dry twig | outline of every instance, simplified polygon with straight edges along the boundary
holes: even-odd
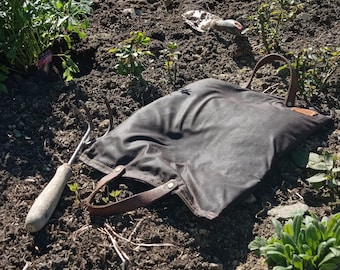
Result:
[[[116,232],[115,232],[114,228],[107,223],[104,224],[104,228],[97,228],[100,232],[105,234],[109,237],[115,251],[119,257],[122,262],[122,270],[126,269],[127,266],[130,261],[129,257],[127,255],[120,247],[116,239],[120,240],[137,247],[163,247],[168,246],[175,247],[175,245],[168,243],[155,243],[151,244],[139,243],[134,242],[131,240],[132,236],[136,233],[137,229],[141,224],[143,220],[142,218],[136,225],[132,232],[131,233],[128,238],[126,238]],[[83,228],[79,229],[79,230],[83,230],[81,229]],[[83,229],[84,231],[86,228]]]
[[[92,228],[92,225],[88,225],[84,226],[73,232],[72,236],[72,240],[75,241],[77,237],[78,237],[87,230],[88,230]]]
[[[132,237],[136,232],[138,228],[139,228],[141,224],[144,219],[140,219],[129,236],[128,239],[130,242]]]
[[[129,257],[127,255],[119,246],[117,242],[114,238],[106,228],[99,228],[99,231],[106,234],[110,239],[114,249],[115,249],[115,251],[121,260],[122,262],[122,268],[123,270],[126,269],[127,266],[130,261]]]
[[[120,235],[114,231],[114,230],[109,224],[105,223],[104,225],[108,230],[109,228],[110,232],[118,238],[132,245],[142,247],[161,247],[170,246],[174,247],[176,246],[170,243],[155,243],[151,244],[139,243],[134,242],[131,240]]]
[[[26,263],[22,270],[28,270],[32,263],[33,262],[30,262],[26,261]]]

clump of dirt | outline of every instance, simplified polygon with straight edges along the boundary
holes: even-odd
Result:
[[[261,39],[253,32],[249,31],[240,38],[227,33],[215,31],[199,34],[183,23],[181,13],[193,9],[206,10],[223,18],[231,18],[239,21],[247,28],[252,24],[245,16],[254,14],[262,1],[226,1],[214,0],[156,1],[152,0],[134,1],[119,1],[95,0],[86,39],[77,43],[72,53],[81,70],[73,82],[66,86],[57,75],[42,77],[36,74],[12,74],[8,81],[9,95],[1,95],[0,104],[0,210],[0,252],[1,256],[0,269],[123,269],[122,262],[104,228],[111,229],[122,238],[115,237],[119,246],[129,259],[128,269],[266,269],[264,262],[249,252],[247,245],[256,235],[269,236],[273,231],[270,218],[265,214],[269,207],[304,200],[318,215],[327,215],[339,211],[339,205],[323,197],[322,193],[311,189],[305,181],[305,172],[297,168],[287,155],[273,170],[267,182],[260,185],[255,193],[256,201],[241,203],[225,212],[217,219],[210,221],[195,217],[179,199],[173,196],[161,201],[150,207],[140,209],[105,219],[91,217],[81,203],[75,202],[75,195],[66,188],[56,210],[47,226],[41,232],[30,234],[23,228],[26,215],[34,200],[54,174],[57,167],[70,158],[84,132],[84,125],[71,108],[71,104],[78,106],[80,100],[85,101],[94,117],[95,136],[103,135],[107,114],[103,97],[107,97],[113,109],[115,127],[135,111],[154,100],[196,80],[211,77],[222,79],[238,85],[246,82],[256,62],[260,57]],[[143,74],[147,87],[141,92],[133,86],[128,78],[117,75],[114,69],[115,62],[108,50],[129,37],[129,32],[140,30],[152,38],[149,48],[156,56],[171,42],[176,42],[181,55],[178,70],[178,79],[175,87],[169,83],[163,59],[157,56],[149,62]],[[303,1],[305,9],[295,22],[285,24],[282,30],[283,50],[298,50],[308,47],[338,46],[340,39],[338,34],[340,10],[336,1]],[[326,150],[332,153],[340,153],[339,72],[333,76],[329,90],[313,99],[311,104],[332,117],[335,124],[331,127],[327,127],[300,146],[308,150]],[[77,161],[73,166],[74,174],[70,181],[79,183],[80,198],[84,199],[93,188],[93,184],[103,175]],[[268,69],[260,70],[252,87],[261,91],[283,79]],[[140,16],[131,16],[124,11],[130,8],[140,9]]]

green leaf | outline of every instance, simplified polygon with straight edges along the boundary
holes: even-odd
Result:
[[[8,75],[9,73],[9,71],[8,67],[7,67],[4,65],[0,65],[0,71],[5,74]]]
[[[328,253],[318,265],[320,269],[324,264],[330,265],[333,264],[337,265],[340,264],[340,250],[336,249],[331,247],[330,250],[332,251]]]
[[[109,194],[110,196],[115,198],[119,196],[120,195],[122,191],[120,190],[114,190],[110,193]]]
[[[292,158],[296,165],[302,168],[306,168],[307,165],[309,160],[309,153],[308,151],[298,150],[300,151],[296,150],[292,152]]]
[[[299,254],[299,258],[300,256],[304,262],[305,265],[309,265],[312,270],[314,266],[314,269],[316,265],[313,262],[313,260],[314,256],[307,254]]]
[[[8,93],[8,89],[7,89],[6,85],[0,82],[0,92],[7,93]]]
[[[303,262],[302,258],[295,254],[293,254],[293,258],[292,261],[294,268],[299,270],[303,270]]]
[[[86,37],[86,33],[85,33],[81,31],[76,32],[78,33],[78,37],[81,39],[84,39]]]
[[[305,232],[307,245],[312,249],[313,253],[316,251],[318,244],[318,236],[317,231],[314,225],[314,224],[311,223],[306,225],[306,230]]]
[[[61,27],[66,21],[69,17],[70,16],[65,16],[63,17],[58,19],[57,24],[56,22],[57,27]]]
[[[320,260],[325,256],[327,251],[328,251],[327,248],[327,243],[328,242],[324,241],[320,243],[319,244],[317,251],[317,257],[318,261],[322,261]]]
[[[340,245],[340,222],[339,220],[334,228],[334,234],[333,234],[336,240],[335,245]]]
[[[68,67],[72,73],[76,73],[79,72],[79,69],[76,63],[69,57],[68,59],[67,57],[67,63]]]
[[[278,74],[282,73],[283,72],[288,71],[288,65],[283,65],[279,67],[278,67],[276,71]]]
[[[274,250],[269,250],[271,251],[268,251],[266,255],[267,255],[268,259],[274,263],[275,264],[281,266],[285,266],[286,264],[286,259],[285,254],[282,253]]]
[[[57,9],[62,9],[63,5],[64,5],[62,1],[57,1],[56,0],[55,5]]]
[[[298,242],[298,238],[300,233],[302,222],[302,215],[295,215],[293,218],[293,233],[294,241],[297,242]]]
[[[294,252],[294,247],[290,244],[285,244],[284,247],[284,253],[286,260],[287,264],[292,264],[292,260]]]
[[[273,267],[273,270],[289,270],[293,269],[293,266],[291,265],[286,267],[282,266],[277,266]]]
[[[333,168],[332,170],[332,174],[336,177],[340,175],[340,167],[338,168]]]
[[[150,38],[148,37],[146,37],[142,40],[141,45],[145,47],[148,45],[148,44],[150,40]]]
[[[317,219],[314,219],[312,222],[316,228],[318,236],[318,238],[321,242],[322,241],[326,239],[327,239],[326,234],[326,227],[322,222]]]
[[[283,227],[282,225],[278,220],[274,219],[273,218],[272,223],[273,225],[276,233],[280,238],[280,236],[282,232]]]
[[[72,81],[73,79],[72,73],[71,73],[70,69],[66,68],[63,73],[63,77],[66,82]]]
[[[3,81],[4,81],[9,77],[7,75],[0,73],[0,82]]]
[[[298,253],[299,251],[299,249],[293,238],[288,234],[286,232],[282,232],[281,234],[281,238],[282,242],[286,245],[287,244],[292,247],[295,252]]]
[[[324,171],[331,170],[333,166],[333,156],[328,153],[323,154],[325,155],[321,155],[314,153],[311,152],[309,155],[309,160],[306,166],[308,168],[310,168],[315,170]]]
[[[258,250],[262,247],[266,245],[266,240],[265,238],[256,236],[253,241],[251,241],[248,245],[248,249],[252,251]]]
[[[310,256],[314,255],[313,254],[313,251],[311,247],[307,244],[303,244],[302,247],[303,251],[304,249],[305,254],[309,255]]]
[[[72,183],[74,184],[67,184],[68,188],[69,186],[70,191],[74,192],[78,191],[78,187],[79,187],[77,182]]]
[[[71,39],[69,35],[64,35],[62,36],[66,42],[68,49],[71,49]]]
[[[327,181],[327,185],[330,189],[334,189],[338,187],[340,187],[340,180],[334,179],[329,179],[331,180]]]
[[[299,232],[297,243],[298,241],[299,246],[303,247],[303,244],[306,244],[305,231],[305,229],[301,229],[300,234]]]
[[[306,216],[305,219],[305,224],[308,224],[313,222],[313,220],[317,220],[318,219],[316,215],[313,211],[310,211],[310,216]]]
[[[327,175],[324,173],[318,173],[313,176],[306,179],[306,181],[307,181],[312,184],[322,183],[323,184],[328,180]]]
[[[273,249],[271,250],[276,250],[282,253],[284,253],[285,248],[283,243],[279,240],[278,241],[275,237],[275,241],[277,241],[273,243],[269,246]]]
[[[328,221],[326,229],[326,233],[327,237],[333,237],[333,235],[335,235],[338,225],[339,221],[337,220],[335,216],[331,216]]]
[[[293,236],[294,233],[293,228],[293,221],[294,220],[290,219],[283,225],[283,232],[286,232],[288,235]]]
[[[339,266],[333,263],[325,263],[321,265],[321,267],[320,265],[318,269],[321,270],[337,270]]]
[[[335,257],[339,259],[340,261],[340,247],[336,248],[337,247],[330,247],[331,252],[335,255]]]

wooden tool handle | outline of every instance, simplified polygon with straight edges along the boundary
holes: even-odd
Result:
[[[31,232],[36,232],[42,229],[47,223],[54,211],[57,205],[67,182],[72,175],[72,171],[70,165],[65,163],[59,166],[54,176],[48,184],[36,199],[31,208],[26,218],[25,225],[26,229]]]

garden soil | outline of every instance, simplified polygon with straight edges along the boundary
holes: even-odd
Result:
[[[79,106],[79,100],[84,101],[93,115],[95,129],[92,137],[102,136],[107,125],[107,114],[104,97],[111,103],[115,127],[141,107],[194,81],[210,77],[222,79],[235,84],[242,84],[247,81],[256,62],[262,55],[263,46],[259,35],[251,29],[241,37],[213,30],[202,34],[194,31],[182,21],[181,13],[194,9],[205,10],[224,18],[234,18],[250,29],[253,24],[247,17],[255,14],[262,1],[182,0],[151,0],[130,1],[95,0],[86,39],[74,43],[72,55],[81,70],[67,86],[61,79],[57,60],[53,64],[48,75],[32,71],[25,74],[12,73],[7,81],[9,93],[0,96],[0,269],[238,269],[268,269],[263,260],[249,251],[247,245],[256,236],[268,237],[274,231],[267,211],[275,206],[304,202],[320,216],[329,215],[339,211],[339,204],[331,193],[310,188],[306,182],[307,172],[294,164],[289,154],[276,164],[266,181],[257,188],[251,200],[241,202],[211,221],[194,216],[181,200],[174,196],[168,197],[151,206],[108,218],[91,217],[82,202],[93,189],[96,182],[102,175],[77,160],[72,166],[73,174],[68,184],[78,182],[80,203],[76,201],[76,195],[66,187],[59,203],[49,222],[40,232],[30,233],[25,230],[24,224],[27,213],[35,199],[53,176],[58,166],[68,161],[84,133],[85,126],[83,120],[75,115],[72,105]],[[340,44],[340,8],[337,1],[303,0],[304,8],[295,19],[284,23],[280,35],[280,52],[299,51],[309,47],[318,48],[327,46],[334,49]],[[335,125],[327,126],[297,147],[311,151],[327,151],[333,154],[340,153],[339,141],[340,137],[339,72],[332,75],[328,88],[311,96],[309,104],[300,96],[300,104],[314,107],[333,118]],[[130,31],[142,31],[151,38],[148,49],[156,55],[145,62],[146,68],[143,74],[146,84],[134,84],[130,78],[116,74],[114,67],[116,62],[109,50],[128,38]],[[275,71],[277,67],[268,66],[259,71],[253,84],[255,91],[262,91],[273,86],[285,89],[287,81],[285,76],[278,76]],[[177,43],[180,54],[176,84],[170,83],[161,52],[169,42]],[[141,188],[121,182],[115,189],[130,193]],[[121,253],[117,252],[105,228],[111,233]],[[131,15],[131,9],[137,10],[138,16]]]

